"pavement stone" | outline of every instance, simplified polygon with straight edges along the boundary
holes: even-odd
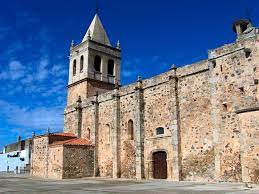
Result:
[[[22,193],[26,194],[35,193],[69,193],[76,194],[80,193],[99,194],[115,194],[119,193],[128,194],[136,193],[141,194],[207,194],[259,194],[259,186],[255,186],[252,188],[247,188],[245,184],[239,183],[211,183],[189,182],[175,182],[163,180],[149,180],[141,181],[122,179],[87,178],[77,179],[55,180],[49,180],[32,177],[26,174],[20,175],[10,174],[4,173],[0,173],[0,193]]]

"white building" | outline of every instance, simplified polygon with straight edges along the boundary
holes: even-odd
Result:
[[[17,141],[16,143],[10,144],[4,147],[3,152],[0,156],[0,172],[8,172],[21,173],[26,172],[30,170],[30,166],[31,146],[31,139],[21,140],[19,136]]]

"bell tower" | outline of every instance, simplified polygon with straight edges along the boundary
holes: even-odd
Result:
[[[120,74],[121,54],[121,50],[119,40],[115,47],[112,46],[105,30],[97,13],[93,19],[81,43],[77,45],[74,45],[73,40],[70,47],[69,80],[68,83],[68,90],[67,105],[75,104],[79,97],[83,100],[96,94],[96,92],[101,93],[114,89],[116,83],[120,84]]]

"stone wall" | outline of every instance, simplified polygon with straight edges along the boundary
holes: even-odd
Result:
[[[133,122],[133,128],[134,130],[135,116],[134,118],[135,111],[135,107],[134,102],[135,104],[136,98],[134,92],[129,88],[126,89],[122,92],[123,96],[120,97],[120,149],[120,153],[119,151],[121,162],[121,177],[124,178],[135,178],[136,174],[136,168],[135,164],[136,156],[135,147],[135,143],[134,136],[132,139],[129,129],[129,121],[132,120]]]
[[[89,98],[82,102],[83,108],[82,135],[86,137],[90,128],[91,140],[96,143],[97,167],[97,174],[103,177],[120,176],[126,178],[153,178],[153,154],[157,151],[164,151],[167,155],[167,171],[168,179],[177,180],[206,181],[228,181],[233,182],[246,181],[257,182],[257,149],[255,143],[257,135],[256,128],[258,128],[257,117],[250,112],[258,109],[259,88],[258,84],[259,72],[259,48],[257,36],[249,39],[231,44],[209,51],[209,59],[194,64],[171,70],[160,75],[119,88],[99,95],[97,99]],[[65,130],[76,133],[78,118],[72,105],[67,107],[65,118]],[[129,138],[128,127],[129,120],[132,120],[134,128],[134,139]],[[159,127],[164,128],[164,134],[157,135],[155,130]],[[247,148],[241,145],[247,143]]]
[[[258,144],[259,132],[258,128],[259,124],[259,111],[254,111],[256,112],[248,112],[242,113],[238,115],[239,119],[239,126],[241,131],[240,131],[242,139],[241,140],[241,153],[242,171],[243,182],[248,182],[259,183],[259,146]]]
[[[87,130],[90,129],[93,133],[93,128],[92,124],[94,121],[94,106],[95,97],[90,97],[86,99],[88,100],[83,100],[82,105],[81,103],[82,108],[82,112],[81,131],[82,138],[88,138],[88,134]],[[78,114],[78,110],[75,108],[78,106],[77,103],[75,103],[66,107],[66,108],[64,112],[64,131],[72,133],[76,135],[78,134],[78,119],[79,115]]]
[[[49,149],[48,166],[48,178],[57,179],[62,179],[63,177],[63,155],[64,149],[62,145],[58,145],[60,146],[50,146]]]
[[[64,132],[68,132],[70,133],[77,134],[78,124],[78,119],[77,110],[76,112],[75,108],[69,108],[69,111],[67,107],[68,112],[67,110],[67,112],[65,112],[64,119]]]
[[[45,178],[49,175],[47,175],[48,169],[48,163],[47,165],[48,159],[48,137],[41,137],[37,138],[34,138],[33,141],[32,157],[32,161],[31,166],[32,166],[31,171],[31,175],[34,176]]]
[[[77,101],[79,96],[81,96],[81,99],[84,100],[87,98],[87,88],[88,86],[86,81],[82,82],[78,82],[77,84],[72,85],[68,87],[67,104],[68,106],[73,104]]]
[[[87,90],[87,96],[90,97],[96,95],[96,93],[100,94],[108,91],[114,89],[114,84],[113,84],[102,82],[97,81],[93,80],[89,80],[87,84],[88,89]]]
[[[255,71],[258,67],[258,57],[257,40],[251,39],[243,42],[239,42],[221,47],[210,52],[211,70],[211,85],[212,91],[211,95],[212,109],[212,124],[214,128],[215,160],[215,175],[217,180],[238,182],[242,180],[241,147],[240,140],[244,140],[240,133],[240,129],[238,125],[238,117],[235,110],[241,110],[247,107],[255,107],[258,102],[256,95],[257,86],[255,81],[258,76]]]
[[[182,70],[180,69],[181,76],[178,83],[179,110],[181,137],[182,172],[182,180],[208,181],[214,179],[214,160],[213,135],[210,114],[211,109],[210,96],[209,73],[207,60],[190,66]],[[183,72],[188,68],[189,69],[188,73]],[[199,69],[202,65],[206,68],[200,69]]]
[[[173,170],[172,163],[173,152],[172,139],[172,130],[171,126],[172,114],[172,106],[171,102],[174,98],[171,92],[171,86],[169,80],[169,75],[170,74],[166,73],[148,80],[143,80],[143,91],[144,109],[144,113],[143,117],[144,121],[144,135],[145,133],[144,142],[144,150],[145,172],[145,177],[149,178],[153,178],[153,153],[157,151],[165,151],[167,154],[167,174],[169,179],[172,179]],[[156,129],[160,127],[164,128],[164,134],[158,135],[156,133]]]
[[[88,106],[82,110],[82,133],[81,137],[86,139],[90,139],[92,143],[93,141],[94,143],[95,133],[95,125],[94,127],[95,117],[94,106]]]
[[[63,178],[71,178],[88,177],[92,177],[94,174],[94,147],[90,146],[80,146],[64,145],[63,150]]]
[[[64,136],[52,135],[47,135],[43,136],[38,136],[33,139],[33,147],[32,158],[31,165],[32,163],[31,175],[44,178],[58,179],[69,178],[86,177],[90,177],[94,175],[94,146],[80,145],[66,145],[66,140],[75,139],[75,137]]]
[[[112,177],[113,164],[112,159],[113,161],[112,144],[112,133],[113,129],[112,128],[113,124],[113,120],[112,109],[113,111],[112,95],[108,92],[103,95],[99,96],[98,103],[99,101],[99,127],[98,125],[99,131],[98,152],[98,164],[100,176],[105,177]]]

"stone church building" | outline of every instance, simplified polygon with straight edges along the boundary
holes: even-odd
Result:
[[[120,85],[121,51],[119,41],[116,46],[112,45],[99,18],[96,14],[81,43],[77,45],[71,44],[70,51],[69,76],[67,104],[64,113],[64,133],[46,135],[34,137],[34,145],[32,157],[32,175],[53,178],[64,178],[90,176],[121,178],[182,180],[202,181],[259,182],[259,83],[259,29],[252,26],[250,20],[242,19],[233,23],[233,30],[237,35],[236,42],[208,51],[208,59],[178,68],[174,66],[166,72],[151,78],[142,80],[140,76],[136,82],[126,86]],[[59,162],[54,161],[54,156],[58,158]]]

